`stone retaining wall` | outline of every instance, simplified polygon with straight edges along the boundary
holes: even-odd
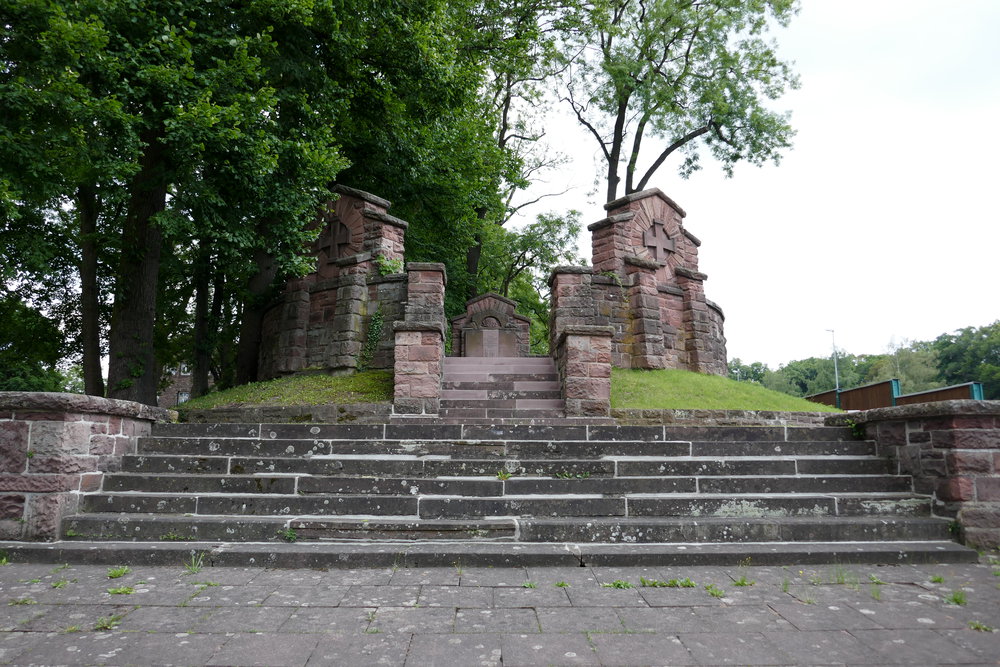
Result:
[[[80,492],[98,490],[104,472],[118,470],[122,455],[136,452],[136,438],[149,432],[152,422],[170,420],[170,411],[136,403],[75,394],[20,392],[0,392],[0,539],[49,540],[58,538],[60,518],[76,511]]]
[[[833,425],[853,424],[864,431],[866,437],[877,441],[880,454],[889,456],[896,462],[899,473],[913,475],[915,491],[933,495],[935,514],[956,518],[967,544],[981,548],[1000,548],[1000,401],[954,400],[877,409],[829,417],[825,423]]]

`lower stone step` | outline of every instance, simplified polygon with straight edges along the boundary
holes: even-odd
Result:
[[[14,562],[180,567],[195,553],[201,554],[207,567],[323,568],[338,569],[369,568],[490,567],[539,567],[734,566],[750,560],[753,565],[770,566],[842,563],[857,565],[943,563],[978,563],[978,552],[950,541],[911,541],[775,543],[625,544],[492,542],[479,540],[402,543],[397,541],[222,543],[215,541],[174,541],[151,543],[122,541],[64,541],[53,543],[0,542],[0,549]]]
[[[937,518],[879,517],[832,517],[812,518],[794,517],[772,518],[691,518],[687,517],[627,518],[609,518],[602,517],[585,520],[546,519],[521,519],[519,539],[530,542],[654,543],[767,542],[862,542],[885,541],[946,540],[950,537],[948,520]]]
[[[472,541],[511,540],[516,536],[517,520],[510,518],[463,520],[420,520],[413,517],[388,517],[344,516],[335,518],[318,516],[293,518],[281,516],[251,517],[136,514],[128,516],[116,514],[92,514],[67,517],[63,523],[63,538],[67,540],[123,540],[152,542],[182,542],[204,540],[216,540],[227,543],[242,542],[276,542],[351,540],[451,540]]]
[[[94,514],[66,517],[62,529],[64,539],[99,540],[168,541],[216,540],[230,542],[354,539],[427,539],[514,538],[526,542],[571,543],[683,543],[687,544],[741,542],[866,542],[946,540],[950,537],[948,519],[920,517],[785,517],[781,518],[599,517],[569,517],[541,518],[499,516],[454,520],[444,517],[433,520],[412,517],[330,516],[191,516],[172,514]]]

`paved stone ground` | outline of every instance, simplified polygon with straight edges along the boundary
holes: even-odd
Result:
[[[1000,608],[1000,564],[977,565],[617,568],[477,568],[317,570],[207,568],[191,573],[184,567],[136,567],[114,579],[106,566],[60,566],[11,563],[0,568],[0,664],[31,665],[394,665],[671,665],[706,664],[997,664],[1000,654]],[[648,585],[687,578],[697,584],[690,588]]]

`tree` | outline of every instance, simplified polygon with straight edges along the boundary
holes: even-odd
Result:
[[[771,24],[786,25],[796,10],[794,0],[598,0],[587,6],[581,31],[567,36],[567,50],[572,56],[563,100],[598,144],[606,165],[607,200],[617,199],[624,165],[624,194],[644,190],[660,166],[678,150],[686,156],[678,168],[683,177],[698,168],[700,144],[707,148],[729,175],[739,160],[758,165],[778,158],[782,149],[788,148],[793,133],[785,116],[764,106],[798,84],[788,65],[777,57],[773,43],[765,40]],[[650,152],[649,139],[661,140]]]
[[[55,322],[22,303],[16,295],[0,293],[0,321],[3,325],[0,329],[0,391],[63,391],[64,378],[56,366],[62,354],[63,337]]]
[[[752,382],[761,384],[768,373],[772,373],[766,365],[761,362],[753,362],[750,364],[745,364],[738,358],[734,358],[728,362],[728,378],[744,382]]]
[[[902,393],[915,393],[942,386],[938,373],[938,365],[937,354],[931,342],[923,341],[905,341],[890,344],[889,353],[872,357],[872,361],[864,376],[863,383],[867,384],[895,378],[899,380]]]
[[[1000,320],[981,327],[967,327],[950,334],[943,334],[933,341],[933,348],[938,357],[940,379],[947,384],[959,384],[972,381],[977,381],[983,384],[984,398],[988,400],[1000,399]]]

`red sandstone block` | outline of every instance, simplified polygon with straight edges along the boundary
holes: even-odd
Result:
[[[32,493],[47,493],[74,490],[78,488],[79,482],[79,475],[18,475],[0,474],[0,491],[10,491]]]
[[[441,352],[438,346],[425,345],[423,346],[416,346],[409,350],[408,357],[408,361],[438,361],[441,357]]]
[[[409,381],[411,386],[410,393],[410,397],[421,398],[436,398],[440,396],[440,382],[438,378],[432,377],[422,377],[418,378],[413,378]]]
[[[28,461],[28,474],[49,474],[70,475],[85,472],[92,472],[97,470],[97,459],[93,457],[76,456],[52,457],[36,456]]]
[[[931,441],[935,447],[940,447],[962,449],[1000,449],[1000,429],[980,430],[963,430],[940,430],[931,432]]]
[[[16,411],[14,419],[18,420],[31,421],[70,422],[89,420],[92,416],[81,413],[46,411]]]
[[[966,501],[975,499],[975,485],[972,478],[964,477],[955,477],[939,483],[937,489],[937,497],[942,500],[947,501]]]
[[[90,445],[89,454],[94,455],[104,455],[112,453],[114,450],[116,438],[113,436],[107,436],[100,435],[94,436],[90,439]]]
[[[28,441],[29,425],[25,422],[9,421],[0,423],[0,472],[21,472],[25,470],[26,456],[28,448]]]
[[[66,494],[60,493],[33,497],[29,500],[27,513],[28,523],[26,532],[28,537],[34,539],[50,540],[58,538],[61,518],[76,511],[78,504],[78,497],[74,494]]]
[[[950,474],[974,473],[993,473],[993,457],[992,453],[988,452],[961,450],[954,450],[949,452],[947,456],[948,470]]]
[[[80,492],[91,492],[100,490],[103,477],[103,473],[99,472],[92,473],[85,473],[80,475]]]
[[[23,518],[25,500],[25,496],[19,495],[0,495],[0,520],[7,519],[17,520]]]
[[[1000,504],[970,503],[963,506],[958,514],[958,519],[964,527],[989,528],[1000,529]]]
[[[906,424],[902,422],[880,422],[877,426],[877,437],[880,445],[889,446],[903,446],[907,444]]]
[[[995,476],[989,477],[979,477],[975,478],[976,498],[982,502],[1000,502],[1000,477]]]
[[[401,345],[408,346],[419,345],[421,341],[421,332],[417,331],[395,331],[395,344],[397,348]]]

